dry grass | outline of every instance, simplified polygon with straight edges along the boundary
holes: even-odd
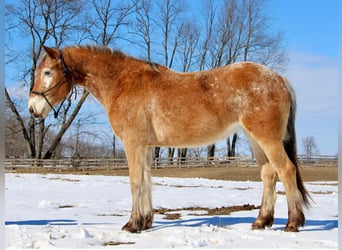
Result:
[[[260,181],[259,167],[236,167],[214,166],[206,166],[208,167],[170,168],[164,168],[152,169],[152,175],[159,177],[193,178],[195,177],[211,179],[241,181]],[[70,168],[71,169],[53,169],[49,168],[47,169],[41,168],[38,170],[35,168],[19,168],[11,171],[11,172],[22,173],[40,173],[45,174],[49,173],[72,174],[100,175],[121,176],[128,176],[128,169],[90,169],[82,170]],[[306,167],[302,168],[302,174],[304,181],[338,181],[338,167],[329,167],[317,166],[315,167]],[[77,181],[76,179],[71,181]]]
[[[131,245],[136,243],[134,242],[123,242],[113,241],[109,241],[102,244],[105,246],[112,246],[127,245]]]
[[[71,205],[60,205],[59,207],[60,209],[67,208],[72,208],[75,206]]]
[[[172,220],[176,220],[181,218],[181,213],[177,213],[177,212],[182,210],[182,211],[186,210],[187,211],[206,211],[207,213],[206,214],[200,213],[202,214],[190,213],[189,215],[197,216],[210,215],[228,215],[232,213],[233,212],[249,210],[257,209],[261,208],[258,206],[247,204],[243,204],[245,205],[239,205],[227,207],[214,208],[202,207],[189,207],[176,209],[162,208],[154,209],[154,213],[157,214],[161,214],[165,215],[164,219]]]

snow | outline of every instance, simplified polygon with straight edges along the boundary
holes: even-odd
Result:
[[[232,213],[228,215],[207,215],[203,209],[199,211],[188,211],[187,207],[207,207],[212,208],[247,204],[260,205],[262,182],[246,182],[211,180],[198,178],[153,178],[153,207],[161,208],[179,209],[180,218],[175,220],[167,220],[163,214],[155,214],[153,228],[135,235],[120,229],[129,219],[131,207],[131,198],[128,177],[74,175],[6,174],[6,207],[5,245],[7,249],[30,248],[142,248],[150,249],[155,248],[303,248],[338,248],[338,182],[310,182],[305,185],[316,203],[306,212],[306,225],[297,233],[287,233],[283,231],[287,218],[286,197],[280,193],[284,190],[281,183],[277,183],[277,201],[275,211],[275,221],[273,226],[264,230],[251,230],[250,226],[258,214],[258,210],[242,211]]]

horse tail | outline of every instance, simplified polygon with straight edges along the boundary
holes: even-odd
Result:
[[[290,83],[287,79],[283,77],[284,82],[287,88],[291,98],[291,103],[290,108],[287,125],[287,133],[283,141],[283,145],[286,152],[289,158],[295,166],[296,170],[296,177],[297,187],[301,194],[303,198],[303,203],[306,207],[310,207],[310,200],[312,200],[305,187],[301,175],[301,169],[299,161],[297,155],[297,148],[295,127],[296,105],[296,100],[295,93]]]

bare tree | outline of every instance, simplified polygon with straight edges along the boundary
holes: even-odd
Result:
[[[22,153],[26,151],[27,151],[27,144],[24,142],[22,132],[20,126],[18,126],[18,122],[19,122],[14,114],[11,110],[7,104],[4,111],[5,112],[3,117],[5,118],[5,156],[6,158],[13,157],[24,157],[26,156]],[[5,94],[7,94],[7,90],[6,89]]]
[[[211,45],[212,47],[212,42],[215,35],[214,32],[215,21],[216,15],[216,8],[213,0],[208,0],[210,1],[206,1],[202,2],[204,7],[203,9],[203,13],[205,20],[205,34],[201,45],[199,51],[200,58],[199,63],[199,70],[202,70],[207,69],[208,60],[208,56]],[[214,156],[215,148],[215,144],[212,144],[207,146],[207,156],[208,158],[212,156]]]
[[[240,8],[241,10],[242,20],[244,20],[242,36],[243,48],[243,61],[255,61],[267,65],[272,68],[281,71],[288,61],[286,54],[285,47],[283,43],[283,36],[281,32],[268,33],[269,20],[264,12],[265,0],[242,0]]]
[[[195,20],[192,20],[188,20],[184,21],[181,25],[181,29],[179,31],[179,56],[181,64],[181,68],[183,72],[188,72],[196,61],[196,52],[198,48],[199,43],[200,33],[199,29]],[[188,149],[186,148],[178,148],[178,155],[177,155],[180,160],[178,162],[179,165],[184,163],[187,157]],[[174,151],[169,152],[169,157],[173,157]]]
[[[310,158],[314,155],[319,153],[319,151],[317,145],[313,136],[307,136],[309,137],[304,137],[302,141],[303,147],[303,149],[307,157]]]
[[[203,10],[204,18],[206,23],[205,28],[205,35],[202,42],[202,45],[199,52],[200,56],[199,66],[199,70],[203,70],[207,68],[206,66],[207,62],[207,57],[210,47],[212,44],[212,40],[214,36],[214,30],[216,13],[216,9],[213,0],[208,0],[210,1],[204,1],[204,6]]]
[[[199,48],[200,30],[200,29],[195,19],[189,19],[191,20],[187,20],[182,23],[182,27],[180,35],[179,50],[179,55],[181,67],[181,71],[186,72],[190,71],[198,61],[197,58],[197,53]]]
[[[116,45],[118,40],[134,46],[146,60],[151,61],[156,60],[169,67],[176,67],[182,71],[201,70],[223,66],[238,61],[251,60],[268,65],[277,70],[281,70],[287,61],[282,34],[269,32],[269,21],[264,10],[265,0],[224,0],[220,1],[208,0],[202,1],[203,10],[201,15],[191,19],[183,0],[165,0],[156,2],[151,0],[110,1],[81,0],[69,1],[47,0],[20,0],[6,4],[7,16],[6,32],[14,37],[21,34],[30,39],[29,58],[19,65],[23,67],[22,78],[28,87],[32,87],[37,61],[42,52],[42,44],[51,44],[57,48],[67,43],[76,43],[80,41],[89,40],[102,45]],[[5,96],[11,111],[16,117],[16,123],[22,136],[26,142],[29,156],[37,158],[49,158],[62,152],[60,148],[63,143],[62,138],[81,109],[83,103],[89,94],[86,90],[77,90],[80,94],[76,100],[72,98],[67,99],[57,119],[36,120],[31,116],[25,116],[6,89]],[[28,53],[15,54],[10,42],[6,43],[6,50],[11,52],[11,56],[6,58],[9,64],[18,63],[18,59]],[[236,134],[227,139],[228,151],[230,156],[235,155],[235,145],[239,139]],[[209,157],[215,156],[215,144],[208,147]],[[160,148],[156,148],[154,156],[159,157],[161,153]],[[178,150],[181,155],[186,155],[187,150]],[[170,149],[169,156],[173,156],[175,149]]]
[[[143,47],[146,54],[145,59],[151,63],[153,56],[162,55],[162,60],[164,65],[170,67],[172,66],[180,38],[181,28],[178,24],[177,19],[183,8],[183,3],[179,0],[165,0],[156,3],[150,0],[134,0],[135,13],[135,18],[133,22],[133,26],[130,30],[130,34],[134,35],[138,38],[137,45]],[[155,40],[161,39],[162,48],[160,53],[152,54],[152,41],[153,31],[155,31],[158,29],[162,32],[154,32]],[[155,147],[153,157],[156,158],[160,157],[160,147]],[[169,148],[169,158],[174,154],[174,149]],[[157,35],[161,34],[161,36]]]
[[[87,29],[90,39],[96,43],[102,45],[107,46],[119,39],[127,39],[123,34],[122,28],[125,27],[127,28],[129,24],[129,20],[128,19],[129,15],[133,13],[134,7],[130,2],[126,1],[119,1],[115,3],[110,0],[91,0],[91,7],[94,7],[94,16],[89,17],[87,20]]]
[[[129,30],[129,33],[138,38],[136,42],[137,46],[142,47],[145,52],[145,58],[148,62],[152,62],[152,31],[155,27],[154,26],[155,22],[153,18],[153,9],[155,6],[151,0],[133,0],[134,12],[134,17],[132,22],[132,26]],[[155,147],[153,150],[153,159],[159,158],[160,154],[160,147]]]
[[[184,8],[184,3],[180,0],[163,0],[165,1],[160,1],[157,7],[159,15],[155,19],[157,27],[159,27],[161,31],[162,49],[163,64],[168,67],[172,67],[176,53],[176,51],[179,45],[179,41],[182,33],[183,24],[177,21]],[[170,160],[171,165],[173,162],[172,158],[174,157],[175,148],[168,148],[168,157]]]
[[[70,115],[70,116],[67,117],[67,113],[68,109],[65,109],[62,120],[62,124],[59,130],[51,144],[45,154],[44,159],[50,159],[54,154],[54,153],[62,139],[63,136],[68,129],[69,128],[76,117],[85,101],[89,94],[89,93],[85,88],[80,99],[77,103],[75,107],[72,111]],[[69,96],[68,102],[71,104],[71,101]]]
[[[152,40],[151,35],[152,37],[153,23],[152,10],[154,6],[151,0],[133,0],[135,19],[134,17],[132,28],[129,29],[129,33],[139,38],[136,44],[141,47],[146,51],[146,60],[151,62],[151,54]]]
[[[183,24],[176,21],[179,19],[180,15],[184,9],[184,3],[180,0],[164,0],[159,2],[158,9],[159,16],[155,18],[157,26],[160,28],[162,36],[161,35],[162,45],[162,51],[163,51],[162,55],[164,59],[164,65],[171,68],[173,63],[175,54],[179,44],[180,35],[182,32],[182,28]]]
[[[88,35],[89,39],[100,45],[107,46],[114,43],[119,39],[130,40],[122,35],[122,28],[124,27],[128,28],[129,22],[129,15],[133,13],[134,9],[134,5],[129,2],[117,2],[100,0],[98,1],[92,0],[89,6],[94,8],[94,13],[88,13],[88,16],[86,18],[87,22],[84,26],[84,29]],[[115,143],[116,139],[114,134],[112,137],[113,155],[115,158],[116,154]],[[76,130],[76,138],[78,138],[79,130]],[[78,154],[78,148],[76,146],[74,151]],[[82,126],[78,123],[78,127]]]
[[[187,152],[188,154],[188,149],[186,148],[178,148],[178,165],[184,164],[186,162]]]
[[[213,19],[214,27],[211,37],[204,40],[206,45],[202,48],[207,50],[202,53],[202,61],[205,54],[206,65],[210,68],[218,67],[230,64],[239,61],[246,61],[251,60],[268,65],[276,69],[282,68],[287,61],[285,51],[282,45],[282,37],[279,33],[274,35],[274,34],[267,32],[268,28],[268,20],[266,15],[263,11],[265,3],[265,0],[225,0],[220,11],[216,13],[213,5],[206,10],[212,17],[217,16],[217,18]],[[235,150],[238,137],[236,133],[232,137],[227,137],[228,156],[235,156]],[[213,157],[214,151],[211,144],[208,148],[208,157]],[[208,27],[212,27],[210,24]]]
[[[13,4],[6,4],[8,26],[31,38],[30,45],[30,54],[31,66],[24,72],[23,77],[24,81],[32,88],[34,81],[38,58],[42,53],[42,44],[51,43],[57,48],[61,46],[66,39],[70,39],[75,33],[80,31],[77,22],[82,9],[82,1],[34,0],[22,0]],[[63,135],[78,113],[83,103],[88,95],[87,91],[83,91],[82,97],[78,100],[78,104],[72,110],[71,99],[68,100],[58,119],[62,124],[61,128],[52,143],[48,146],[44,155],[43,152],[44,138],[50,126],[45,124],[45,118],[36,122],[34,117],[30,116],[27,129],[25,126],[25,121],[23,116],[16,109],[15,104],[6,89],[6,100],[17,119],[22,130],[23,136],[28,145],[28,152],[30,157],[35,158],[51,158],[61,140]]]
[[[13,114],[16,120],[16,124],[20,127],[20,130],[25,141],[27,146],[27,150],[30,156],[35,152],[35,145],[31,142],[29,132],[26,128],[25,125],[24,120],[25,122],[25,118],[21,116],[16,106],[10,97],[10,96],[6,88],[5,89],[5,96],[6,102],[9,108]],[[31,127],[31,124],[28,125]]]

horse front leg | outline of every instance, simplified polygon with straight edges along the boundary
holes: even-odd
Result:
[[[151,228],[153,220],[152,202],[151,185],[152,185],[151,178],[150,164],[151,162],[151,149],[147,147],[143,146],[139,146],[127,145],[125,148],[126,156],[128,161],[130,181],[131,190],[132,198],[132,210],[130,218],[128,222],[124,225],[122,229],[130,232],[134,233]]]

